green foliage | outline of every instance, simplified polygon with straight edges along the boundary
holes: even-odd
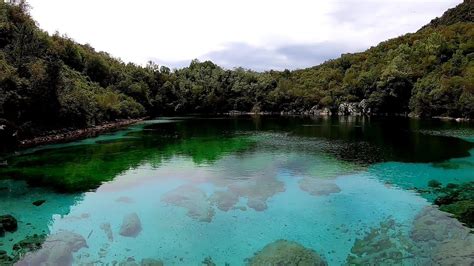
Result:
[[[68,37],[57,34],[51,36],[39,29],[31,18],[26,4],[14,5],[0,2],[0,117],[24,130],[20,131],[20,138],[48,130],[66,127],[84,127],[116,119],[149,115],[192,113],[220,113],[232,111],[277,112],[285,111],[300,112],[307,111],[315,107],[336,111],[341,103],[357,103],[364,101],[364,110],[374,113],[405,114],[410,113],[421,116],[441,116],[474,117],[474,27],[472,19],[473,1],[468,0],[417,32],[386,41],[361,53],[346,54],[315,67],[292,71],[271,71],[260,73],[240,68],[230,70],[224,69],[209,61],[201,62],[193,59],[189,67],[176,70],[150,63],[144,67],[133,64],[126,64],[104,52],[96,52],[91,46],[78,44]]]
[[[440,18],[433,19],[427,26],[431,26],[434,27],[444,25],[451,25],[460,22],[474,22],[474,5],[472,0],[465,0],[455,8],[450,9]]]
[[[123,118],[134,118],[146,115],[149,106],[150,84],[160,75],[151,70],[136,66],[128,66],[104,53],[97,53],[90,46],[78,44],[69,38],[58,34],[51,36],[39,29],[29,15],[27,7],[24,3],[17,5],[8,4],[1,1],[0,9],[0,116],[20,128],[20,138],[38,134],[47,130],[68,127],[85,127],[112,120]],[[118,83],[129,81],[126,89],[121,90]],[[137,72],[145,72],[130,79]]]

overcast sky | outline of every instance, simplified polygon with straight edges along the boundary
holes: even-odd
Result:
[[[31,14],[41,27],[51,33],[58,31],[81,43],[89,43],[98,50],[105,51],[127,62],[143,64],[150,60],[172,68],[187,66],[191,59],[211,60],[227,69],[240,66],[257,70],[280,69],[292,69],[312,66],[338,56],[342,53],[362,51],[384,40],[409,32],[414,32],[433,18],[442,15],[444,11],[457,5],[461,0],[285,0],[91,0],[28,0],[32,7]]]

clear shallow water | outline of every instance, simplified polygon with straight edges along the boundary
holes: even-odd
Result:
[[[254,262],[251,258],[269,244],[281,239],[295,242],[317,253],[330,265],[380,263],[414,265],[439,263],[463,265],[474,262],[474,239],[468,227],[432,206],[438,195],[427,186],[430,180],[437,179],[443,186],[449,183],[464,184],[474,181],[473,127],[463,124],[406,120],[389,121],[357,118],[325,119],[275,118],[195,119],[165,119],[146,122],[123,131],[73,143],[39,148],[8,158],[9,166],[0,170],[0,212],[14,215],[19,221],[19,230],[0,239],[0,249],[14,256],[13,245],[33,234],[46,234],[46,240],[42,248],[20,258],[20,263],[44,261],[68,261],[71,254],[73,264],[110,263],[153,258],[167,265],[198,265],[209,256],[216,265],[242,265]],[[120,235],[125,218],[135,213],[141,225],[132,222],[133,236]],[[37,200],[47,200],[38,208],[31,203]],[[270,260],[278,254],[266,254]]]

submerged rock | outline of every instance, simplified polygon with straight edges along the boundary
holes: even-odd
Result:
[[[6,251],[2,250],[0,250],[0,265],[12,265],[14,262],[13,258],[9,257]]]
[[[228,185],[229,193],[233,193],[239,197],[246,198],[248,199],[247,206],[257,211],[262,211],[267,209],[267,200],[272,197],[276,194],[285,191],[285,187],[283,182],[276,179],[274,175],[270,171],[264,175],[252,178],[252,179],[241,180],[232,183]]]
[[[341,190],[339,186],[338,186],[334,183],[327,181],[323,181],[318,179],[306,177],[307,178],[304,178],[299,181],[299,185],[302,190],[305,191],[314,196],[324,196],[332,194],[341,192]]]
[[[32,203],[32,204],[36,206],[40,206],[46,202],[46,200],[38,200]]]
[[[27,236],[26,238],[15,244],[14,243],[13,249],[12,260],[16,262],[17,262],[27,254],[34,252],[40,249],[45,241],[46,237],[47,236],[43,234],[41,235],[34,234],[34,235]]]
[[[442,183],[436,180],[430,180],[428,183],[428,187],[434,188],[438,188],[441,187]]]
[[[437,180],[429,180],[427,189],[417,189],[418,193],[425,194],[432,199],[434,194],[434,203],[439,206],[440,210],[451,214],[462,223],[471,228],[474,228],[474,181],[457,184],[450,183],[443,187],[441,182]]]
[[[347,264],[352,265],[379,265],[383,264],[392,265],[471,265],[474,260],[474,235],[470,233],[470,229],[464,226],[458,221],[445,213],[432,206],[426,206],[414,219],[411,230],[408,234],[391,219],[386,222],[381,223],[379,227],[373,228],[370,231],[363,239],[356,240],[347,259]]]
[[[144,266],[162,266],[165,264],[160,260],[153,259],[147,258],[149,259],[142,259],[141,264],[139,265]]]
[[[16,257],[20,257],[29,252],[32,252],[40,249],[45,241],[46,239],[46,235],[39,235],[35,234],[31,236],[27,236],[26,238],[15,244],[14,244],[13,248],[15,256]]]
[[[120,235],[128,237],[135,237],[142,231],[141,222],[137,214],[136,213],[132,213],[130,214],[125,216],[122,223],[120,230]]]
[[[193,186],[189,185],[183,185],[169,192],[162,196],[161,200],[166,203],[176,206],[184,208],[187,210],[187,215],[192,218],[202,222],[211,222],[214,215],[214,210],[211,205],[210,201],[205,193],[199,189]]]
[[[474,265],[474,241],[464,240],[465,241],[453,240],[449,240],[439,244],[433,253],[432,261],[434,262],[433,265]]]
[[[110,242],[113,242],[114,238],[113,237],[113,233],[111,228],[111,224],[109,223],[103,223],[100,227],[104,232],[106,234],[107,238]]]
[[[3,229],[3,231],[10,232],[14,232],[16,231],[18,227],[17,220],[11,215],[1,215],[0,218],[0,228],[4,228]],[[1,234],[2,229],[0,229],[0,236]]]
[[[410,236],[416,246],[416,257],[426,258],[426,265],[471,265],[474,260],[474,234],[472,234],[470,229],[466,227],[457,220],[453,218],[447,213],[443,212],[432,206],[428,206],[421,211],[416,217],[413,223],[412,230]]]
[[[401,231],[396,228],[395,220],[390,219],[385,222],[382,222],[379,227],[372,228],[368,234],[362,239],[357,239],[351,249],[351,254],[348,255],[347,260],[348,265],[405,265],[417,264],[411,259],[413,255],[411,252],[413,248],[413,244],[407,236],[403,235]]]
[[[19,266],[40,265],[72,265],[73,257],[73,253],[87,246],[86,240],[81,235],[67,231],[63,231],[50,236],[44,241],[41,248],[33,252],[28,253],[19,261],[15,265]]]
[[[435,193],[439,196],[436,198],[435,203],[440,206],[440,210],[451,213],[456,218],[463,223],[469,227],[474,229],[474,182],[468,182],[461,184],[447,184],[446,187],[437,189]]]
[[[320,266],[327,265],[327,262],[319,255],[315,251],[311,249],[306,248],[300,244],[292,241],[282,240],[278,240],[274,242],[267,245],[260,251],[256,253],[254,257],[250,258],[247,264],[252,266],[269,265],[311,265]]]
[[[142,259],[140,263],[137,262],[134,257],[129,257],[124,261],[117,263],[118,262],[112,263],[112,265],[127,266],[162,266],[165,264],[160,260],[159,260],[148,258]]]
[[[410,236],[414,241],[421,242],[436,242],[443,241],[447,239],[464,239],[470,235],[470,230],[464,226],[458,221],[454,219],[448,214],[432,206],[429,206],[425,208],[416,216],[412,226],[412,230]]]
[[[267,205],[266,200],[257,198],[250,198],[247,203],[248,207],[253,209],[257,211],[263,211],[267,209]]]
[[[216,191],[211,197],[211,202],[217,205],[217,208],[223,211],[227,211],[232,209],[238,202],[239,200],[239,196],[234,193],[226,191]]]
[[[128,257],[130,258],[126,258],[128,259],[117,264],[120,266],[139,266],[139,265],[135,260],[133,257]]]
[[[440,210],[451,213],[452,214],[460,221],[466,225],[471,228],[474,228],[474,200],[462,200],[448,205],[444,205],[440,207]]]
[[[208,257],[206,257],[201,263],[202,266],[216,266],[216,265],[210,256]]]

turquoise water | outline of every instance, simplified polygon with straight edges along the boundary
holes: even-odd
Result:
[[[438,122],[368,120],[363,119],[243,118],[235,119],[169,118],[144,122],[122,131],[72,143],[30,149],[8,158],[9,166],[0,170],[1,214],[11,214],[19,220],[19,231],[0,237],[0,249],[14,257],[13,244],[35,234],[46,234],[43,247],[17,256],[18,264],[45,262],[80,265],[93,264],[110,264],[154,259],[168,265],[200,265],[211,260],[218,265],[239,265],[252,264],[252,257],[269,244],[281,239],[297,242],[303,248],[317,253],[328,265],[361,264],[394,264],[415,265],[444,264],[467,265],[474,262],[474,236],[463,222],[434,207],[436,192],[427,192],[430,180],[436,179],[444,186],[449,183],[464,184],[474,181],[474,128],[467,124],[449,124]],[[140,225],[133,221],[134,235],[121,235],[124,218],[135,213]],[[270,264],[276,265],[278,254],[266,254]],[[40,206],[32,205],[35,200],[47,200]],[[58,235],[65,239],[57,244]]]

